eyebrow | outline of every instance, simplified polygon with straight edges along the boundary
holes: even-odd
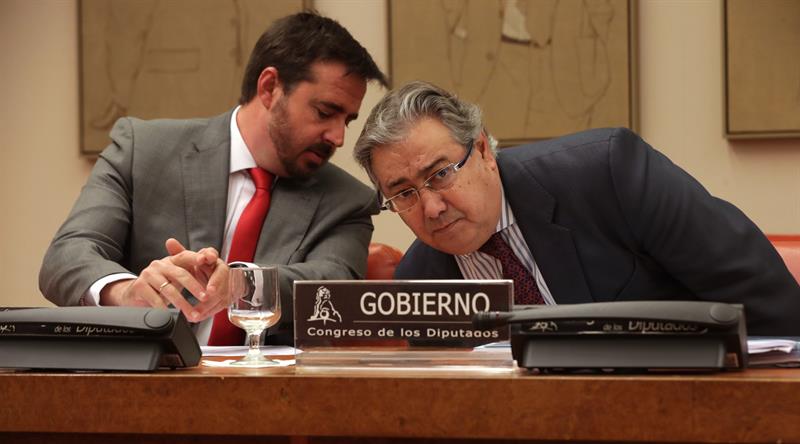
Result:
[[[332,102],[321,100],[318,103],[321,105],[326,107],[338,113],[345,114],[346,112],[342,106]],[[348,122],[357,119],[359,113],[354,113],[350,114],[346,114],[346,118]]]
[[[434,168],[443,161],[447,162],[450,160],[443,155],[442,155],[431,162],[417,173],[417,177],[422,177],[426,179],[428,178]],[[411,181],[404,177],[400,177],[387,183],[385,187],[389,190],[405,181]]]

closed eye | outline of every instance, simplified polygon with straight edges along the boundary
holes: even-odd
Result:
[[[324,120],[329,118],[333,115],[330,113],[326,112],[319,108],[316,108],[316,112],[317,112],[319,118]]]
[[[450,164],[447,167],[443,168],[435,173],[433,177],[436,179],[441,179],[445,178],[450,174],[452,169]]]
[[[405,199],[411,197],[415,192],[414,188],[410,188],[405,190],[404,190],[397,194],[395,197],[402,199]]]

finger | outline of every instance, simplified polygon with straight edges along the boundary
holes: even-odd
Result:
[[[183,260],[173,256],[170,260],[175,268],[165,268],[163,272],[171,275],[175,275],[183,287],[185,287],[191,293],[201,300],[206,298],[208,281],[214,269],[208,266],[188,265],[194,261],[188,260]]]
[[[213,271],[216,264],[212,262],[212,265],[201,265],[197,263],[204,261],[202,260],[199,253],[186,250],[177,254],[167,258],[170,262],[176,266],[186,270],[193,275],[196,280],[204,287],[207,283]],[[190,291],[194,292],[191,288]]]
[[[206,294],[205,287],[197,281],[189,271],[173,264],[170,257],[163,259],[152,261],[150,265],[140,273],[140,276],[145,278],[150,285],[158,292],[162,284],[168,281],[175,287],[176,292],[162,293],[171,303],[177,307],[185,307],[182,302],[186,300],[179,293],[185,288],[199,300],[206,299]],[[178,300],[176,295],[180,296]]]
[[[164,286],[160,286],[161,290],[160,295],[168,300],[173,306],[177,308],[192,322],[196,322],[199,314],[193,306],[185,299],[181,293],[181,288],[179,288],[171,282]]]
[[[202,278],[204,285],[208,285],[207,284],[217,265],[220,260],[217,250],[212,247],[208,247],[198,251],[198,263],[195,269],[195,276],[198,278]]]
[[[170,256],[175,255],[187,249],[177,240],[173,238],[169,238],[165,244],[167,252]]]
[[[208,282],[206,288],[207,293],[213,295],[214,297],[223,296],[227,297],[227,293],[229,276],[229,268],[227,264],[220,259],[218,259],[212,272],[208,279]]]
[[[208,297],[208,293],[204,284],[197,280],[192,274],[180,267],[171,266],[166,268],[164,271],[164,275],[178,288],[178,293],[185,288],[190,293],[200,301],[204,301]]]
[[[219,253],[215,248],[211,247],[207,247],[202,249],[198,251],[199,259],[199,265],[214,265],[219,258]]]
[[[167,260],[158,260],[151,263],[140,275],[154,291],[161,301],[162,305],[166,308],[164,301],[171,304],[182,312],[189,320],[194,322],[198,320],[199,314],[194,308],[183,296],[181,292],[185,286],[184,282],[193,279],[189,273],[182,269],[173,265]]]
[[[222,309],[225,309],[230,304],[230,294],[228,280],[229,269],[223,261],[219,260],[210,280],[206,288],[208,299],[196,305],[194,309],[199,312],[201,317],[211,316]]]
[[[182,261],[188,261],[182,265],[186,267],[189,265],[207,265],[214,264],[219,257],[218,251],[212,247],[207,247],[195,252],[186,249],[180,242],[173,238],[171,238],[166,241],[166,247],[169,255],[178,258]],[[195,262],[192,264],[188,263],[190,262]]]
[[[204,266],[198,267],[198,271],[202,274],[205,280],[206,286],[214,272],[215,268],[213,265],[209,265],[211,266]]]
[[[206,267],[195,266],[190,272],[194,277],[204,288],[207,286],[210,272],[203,269]]]
[[[199,319],[205,319],[214,315],[221,310],[228,308],[227,298],[220,298],[218,299],[209,299],[198,304],[194,306],[194,309],[198,314]]]
[[[219,305],[214,301],[206,301],[193,306],[193,316],[197,319],[193,322],[199,322],[213,316],[218,310],[214,309]]]
[[[202,265],[205,261],[200,254],[200,253],[189,250],[184,250],[180,252],[165,258],[174,264],[180,267],[188,270],[192,269],[197,266]]]
[[[126,290],[123,298],[131,303],[126,305],[143,305],[159,308],[167,308],[166,302],[162,298],[149,283],[146,277],[140,275]]]

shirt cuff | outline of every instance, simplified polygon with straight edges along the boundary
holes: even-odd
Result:
[[[115,274],[108,275],[94,282],[84,294],[81,300],[81,305],[92,306],[99,306],[100,294],[103,288],[108,284],[122,280],[133,279],[137,279],[136,275],[129,273],[113,273]]]

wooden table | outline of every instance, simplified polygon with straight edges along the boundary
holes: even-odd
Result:
[[[151,373],[0,373],[0,443],[29,442],[243,443],[248,442],[352,442],[372,437],[369,442],[399,442],[398,438],[421,438],[428,443],[443,438],[457,443],[467,437],[497,440],[709,442],[800,442],[800,369],[765,369],[713,374],[656,375],[526,375],[521,372],[503,375],[406,371],[372,372],[305,372],[296,368],[240,369],[201,367]]]

